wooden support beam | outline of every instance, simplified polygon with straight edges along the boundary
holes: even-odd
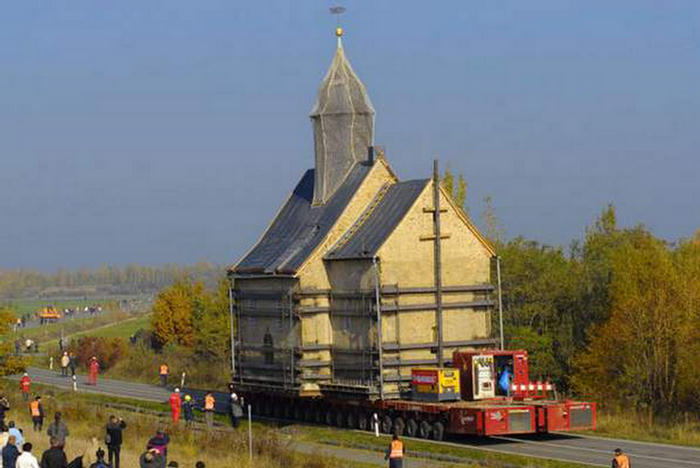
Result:
[[[433,241],[436,239],[436,235],[422,235],[418,237],[420,241]],[[451,237],[451,233],[445,233],[440,235],[441,240],[445,239],[449,239]]]

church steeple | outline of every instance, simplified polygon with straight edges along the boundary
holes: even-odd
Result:
[[[346,57],[342,44],[342,30],[339,26],[336,31],[338,42],[336,53],[328,71],[320,85],[317,100],[311,112],[314,136],[315,157],[314,204],[323,204],[328,200],[342,183],[354,165],[367,159],[368,147],[373,145],[375,111],[364,86],[355,73]]]

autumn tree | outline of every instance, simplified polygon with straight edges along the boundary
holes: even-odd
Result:
[[[674,252],[663,242],[655,238],[649,233],[639,229],[630,242],[620,245],[611,256],[610,303],[610,315],[608,320],[590,331],[590,343],[576,360],[575,386],[581,391],[599,397],[601,401],[616,402],[624,407],[649,410],[650,415],[668,414],[679,408],[679,402],[685,397],[681,391],[690,392],[698,381],[694,374],[700,361],[690,350],[697,351],[698,309],[698,278],[700,259],[697,248],[689,244]]]
[[[205,306],[207,299],[204,295],[204,288],[201,282],[192,282],[188,277],[183,277],[170,286],[161,291],[158,295],[153,306],[153,313],[151,321],[151,328],[157,345],[161,347],[167,344],[172,343],[192,347],[195,342],[193,323],[196,310]]]
[[[12,354],[12,347],[11,332],[13,323],[17,320],[14,310],[8,307],[4,307],[0,306],[0,375],[9,375],[18,373],[24,370],[27,364],[24,358]]]

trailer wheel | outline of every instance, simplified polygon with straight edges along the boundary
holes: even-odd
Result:
[[[411,418],[406,422],[405,431],[405,435],[409,437],[416,437],[418,430],[418,423],[412,418]]]
[[[444,437],[444,431],[445,429],[443,423],[439,422],[435,422],[432,426],[432,439],[436,441],[442,441]]]
[[[393,421],[393,432],[399,436],[403,435],[405,428],[405,423],[403,418],[401,417],[395,417]]]
[[[369,416],[365,413],[359,413],[357,416],[357,429],[364,431],[370,430],[369,429]]]
[[[302,420],[304,416],[304,408],[297,404],[293,405],[293,409],[292,414],[294,420]]]
[[[418,436],[421,438],[425,439],[429,439],[431,436],[431,424],[426,421],[421,421],[418,428]]]
[[[329,426],[333,426],[335,421],[334,412],[334,411],[330,409],[325,412],[324,416],[324,420],[325,424]]]
[[[346,423],[348,428],[353,429],[359,428],[358,426],[356,414],[351,411],[347,413]]]
[[[390,416],[386,415],[383,415],[380,419],[380,429],[382,433],[389,434],[391,433],[393,426],[393,422]]]
[[[321,424],[324,422],[324,411],[320,408],[316,408],[314,412],[314,420],[316,423]]]

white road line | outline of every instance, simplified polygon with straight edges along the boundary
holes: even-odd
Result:
[[[541,442],[531,441],[503,436],[498,436],[493,438],[507,441],[528,444],[539,446],[550,446],[554,447],[592,452],[601,453],[613,453],[609,450],[595,449],[586,447],[582,447],[546,442]],[[628,449],[627,453],[634,456],[634,458],[643,458],[653,460],[658,460],[671,463],[671,462],[687,464],[700,466],[700,462],[675,459],[664,457],[658,457],[636,453]]]

